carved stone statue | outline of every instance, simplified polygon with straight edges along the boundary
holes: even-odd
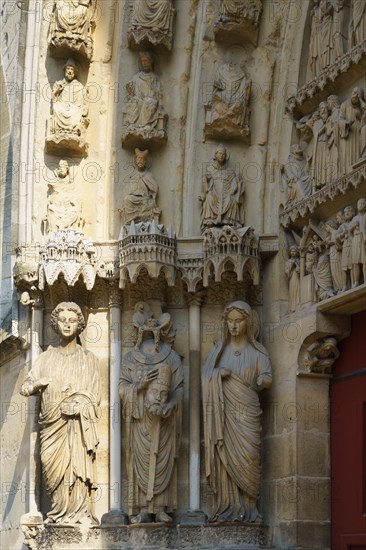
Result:
[[[246,140],[250,137],[249,120],[250,111],[249,104],[251,85],[251,80],[247,79],[244,72],[240,66],[231,62],[222,65],[218,71],[214,83],[212,97],[209,103],[205,105],[206,113],[205,135],[208,137],[238,137]]]
[[[244,187],[244,183],[241,175],[236,173],[233,169],[228,167],[229,154],[227,150],[223,145],[219,145],[216,150],[213,159],[209,164],[203,178],[204,196],[199,197],[202,202],[201,218],[203,227],[227,225],[234,226],[239,226],[244,224],[243,202]]]
[[[261,518],[257,508],[257,502],[259,498],[261,470],[260,460],[261,432],[261,411],[258,393],[263,389],[270,387],[272,379],[271,366],[267,351],[255,338],[255,323],[254,314],[247,302],[237,301],[230,304],[223,312],[224,337],[212,350],[203,368],[202,379],[206,476],[213,493],[213,508],[210,521],[248,521],[253,522]],[[237,415],[232,411],[243,411]]]
[[[366,103],[364,99],[364,93],[363,88],[355,87],[352,92],[351,98],[345,101],[341,104],[339,116],[340,138],[340,151],[339,155],[340,167],[340,171],[341,175],[349,172],[354,164],[360,159],[361,147],[361,122],[362,116],[366,109]]]
[[[46,489],[51,499],[51,509],[47,514],[46,523],[98,523],[94,510],[95,492],[98,488],[96,480],[96,452],[98,444],[96,429],[99,413],[98,408],[101,397],[101,385],[97,358],[77,344],[77,337],[85,327],[85,321],[79,306],[72,302],[62,302],[51,313],[51,325],[60,337],[60,344],[57,348],[51,346],[40,355],[21,388],[21,395],[28,396],[41,394],[41,410],[39,418],[40,432],[40,449],[43,477]]]
[[[308,171],[308,161],[304,157],[302,148],[297,144],[293,144],[291,147],[287,162],[282,168],[282,172],[287,186],[287,205],[289,206],[298,202],[312,194],[312,179]]]
[[[304,360],[304,365],[309,373],[310,372],[325,374],[331,374],[331,370],[334,363],[340,355],[337,345],[337,340],[332,337],[327,337],[316,341],[308,347]]]
[[[132,6],[132,12],[128,32],[128,39],[130,47],[145,47],[149,45],[155,46],[160,45],[164,46],[169,51],[172,49],[174,9],[171,0],[134,0]]]
[[[259,18],[261,14],[262,9],[262,5],[261,0],[221,0],[220,7],[220,18],[223,22],[234,21],[239,22],[243,19],[248,19],[252,20],[257,27],[259,23]]]
[[[316,245],[316,253],[317,251],[316,259],[313,266],[312,272],[314,279],[317,299],[320,301],[334,296],[334,292],[330,264],[329,251],[325,242],[318,242]]]
[[[332,95],[327,98],[328,106],[330,113],[326,123],[326,130],[328,151],[327,174],[329,181],[334,181],[338,178],[339,172],[339,123],[340,103],[338,98],[336,95]]]
[[[93,42],[92,33],[95,27],[95,20],[96,0],[55,0],[49,31],[49,43],[54,49],[55,55],[60,56],[66,51],[71,50],[79,53],[90,60],[93,53]]]
[[[312,77],[316,77],[320,73],[321,61],[321,21],[320,0],[314,0],[314,4],[311,13],[311,30],[309,50],[309,67]]]
[[[119,389],[122,402],[123,414],[127,422],[127,467],[129,482],[129,515],[132,523],[148,523],[152,521],[167,523],[173,522],[170,514],[177,508],[177,486],[176,469],[179,450],[181,429],[183,388],[183,370],[180,357],[171,347],[173,338],[170,315],[166,313],[156,317],[150,314],[148,305],[140,303],[133,317],[134,325],[140,329],[138,339],[141,343],[126,354],[123,360]]]
[[[168,116],[164,112],[162,102],[163,102],[161,86],[158,78],[153,71],[153,60],[152,55],[148,52],[139,52],[142,68],[126,86],[127,92],[127,100],[124,106],[123,128],[122,141],[124,145],[140,146],[140,144],[153,141],[160,142],[166,140],[166,124]]]
[[[315,190],[321,188],[330,179],[329,172],[329,153],[327,139],[327,124],[329,113],[328,103],[325,101],[320,103],[319,108],[319,113],[320,117],[313,123],[313,137],[312,164],[312,170]]]
[[[342,248],[337,241],[338,225],[336,221],[330,219],[325,223],[325,227],[326,235],[325,242],[329,249],[330,268],[332,277],[333,287],[336,292],[341,291],[342,287],[342,277],[341,258],[341,254]]]
[[[84,226],[84,221],[81,214],[82,208],[78,200],[74,186],[70,183],[69,172],[69,166],[67,160],[60,160],[56,173],[58,180],[56,184],[49,184],[50,190],[47,206],[46,231],[47,233],[61,229],[73,228],[80,229]]]
[[[332,39],[331,58],[330,62],[333,63],[340,57],[344,54],[344,50],[345,38],[343,32],[343,25],[345,13],[344,4],[344,0],[333,0],[333,16],[332,35]]]
[[[366,282],[366,198],[360,198],[357,203],[357,214],[353,218],[350,224],[349,229],[352,236],[352,271],[353,275],[352,288],[360,285],[361,273],[363,274],[363,282]]]
[[[73,59],[69,59],[64,66],[64,70],[65,78],[55,82],[52,92],[51,117],[48,122],[46,139],[48,152],[53,152],[59,149],[68,149],[72,152],[83,155],[87,152],[88,144],[87,146],[85,132],[89,124],[88,113],[88,107],[86,102],[87,96],[86,88],[77,80],[78,68]]]
[[[350,229],[350,225],[355,213],[353,206],[347,206],[344,210],[344,220],[338,230],[336,243],[342,246],[341,264],[342,270],[342,291],[346,291],[349,286],[349,278],[351,278],[351,286],[353,286],[352,256],[352,237]]]
[[[361,118],[361,124],[362,124],[360,133],[360,137],[361,153],[360,158],[361,160],[366,159],[366,109],[365,109]]]
[[[135,223],[156,220],[158,223],[161,210],[157,208],[156,199],[158,191],[158,186],[152,174],[146,168],[148,154],[148,150],[142,151],[136,148],[135,151],[135,167],[129,177],[127,184],[127,194],[123,201],[123,206],[121,210],[122,219],[123,223],[130,224],[133,220]]]
[[[349,44],[350,48],[358,44],[361,44],[366,38],[366,4],[364,0],[352,0],[351,9],[351,17],[349,33]]]
[[[321,19],[320,26],[320,69],[321,71],[330,65],[332,57],[333,38],[332,34],[333,28],[333,6],[330,0],[320,0],[319,6]]]
[[[221,41],[232,43],[239,39],[249,40],[254,45],[256,45],[257,39],[259,22],[263,7],[262,0],[221,0],[218,20],[214,24],[215,39]]]
[[[297,246],[294,245],[289,248],[289,258],[286,262],[285,267],[285,273],[288,279],[289,283],[289,311],[293,313],[296,309],[300,301],[300,266],[299,251]]]

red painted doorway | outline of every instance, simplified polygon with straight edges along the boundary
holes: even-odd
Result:
[[[366,310],[353,316],[351,333],[350,337],[343,341],[339,347],[341,354],[333,369],[333,377],[331,385],[331,453],[332,491],[332,550],[366,550]]]

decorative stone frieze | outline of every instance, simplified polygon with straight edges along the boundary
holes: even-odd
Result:
[[[176,237],[171,227],[166,228],[161,224],[153,222],[132,223],[128,226],[122,226],[119,241],[120,275],[120,287],[125,288],[128,277],[132,283],[135,283],[139,274],[142,269],[146,269],[150,277],[155,278],[159,277],[162,272],[169,286],[173,286],[175,279],[176,251]]]
[[[231,44],[236,44],[240,41],[248,41],[255,46],[257,42],[259,22],[263,7],[262,0],[220,0],[219,16],[214,25],[214,30],[215,40]]]
[[[258,238],[254,235],[254,230],[250,227],[237,228],[226,226],[222,228],[211,228],[204,231],[203,238],[204,257],[203,280],[203,285],[207,287],[209,284],[209,277],[213,274],[215,282],[219,282],[228,264],[232,265],[233,269],[237,276],[238,281],[242,281],[244,272],[248,272],[254,285],[259,285],[260,281],[260,261],[258,245]]]
[[[249,121],[250,115],[249,105],[251,86],[251,80],[247,79],[244,70],[237,64],[232,62],[228,62],[219,67],[213,85],[212,97],[209,102],[205,104],[205,137],[223,139],[232,139],[236,138],[249,143],[250,135]]]
[[[66,0],[55,0],[51,17],[49,32],[49,44],[51,54],[55,57],[63,57],[71,52],[79,54],[90,61],[93,54],[93,39],[92,35],[96,25],[95,24],[97,0],[78,0],[74,1]]]
[[[39,289],[44,290],[46,282],[49,286],[55,283],[61,274],[69,286],[74,286],[81,275],[83,277],[87,290],[91,290],[94,285],[96,275],[95,262],[95,255],[96,251],[92,241],[86,238],[81,231],[71,230],[60,230],[49,234],[47,240],[40,250]]]
[[[173,24],[175,12],[171,0],[133,0],[129,6],[129,22],[127,36],[130,49],[145,49],[151,46],[158,50],[171,52],[173,41]]]
[[[308,113],[313,109],[322,101],[326,99],[328,95],[334,91],[334,87],[340,89],[351,81],[355,81],[358,77],[362,77],[366,68],[366,40],[355,46],[348,52],[340,57],[336,62],[331,65],[327,66],[319,76],[308,82],[303,86],[299,88],[296,94],[288,98],[286,102],[286,110],[290,113],[298,115]]]

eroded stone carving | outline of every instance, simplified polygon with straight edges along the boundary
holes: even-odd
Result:
[[[139,56],[142,68],[126,86],[127,96],[123,111],[122,145],[129,147],[139,147],[150,142],[163,143],[166,141],[166,127],[168,116],[164,111],[161,85],[159,80],[153,71],[153,59],[151,53],[147,52],[140,52]]]
[[[289,258],[286,262],[285,267],[285,273],[288,279],[289,285],[289,311],[291,312],[295,311],[300,302],[300,254],[297,246],[294,245],[289,248]]]
[[[55,0],[49,31],[49,43],[55,56],[61,56],[69,50],[79,53],[90,60],[93,54],[93,42],[92,33],[95,27],[95,22],[96,0]]]
[[[99,415],[98,408],[101,396],[100,378],[97,358],[77,344],[76,338],[85,327],[85,320],[79,306],[72,302],[62,302],[52,311],[51,324],[60,337],[60,346],[50,347],[40,355],[21,388],[21,394],[27,396],[41,394],[41,410],[39,418],[42,472],[47,492],[51,499],[51,508],[47,515],[46,523],[98,523],[93,507],[97,487],[96,476],[96,452],[99,441],[96,430]]]
[[[154,221],[158,222],[161,212],[156,203],[156,199],[158,191],[158,186],[151,172],[146,169],[149,150],[142,151],[136,148],[134,162],[135,166],[126,183],[127,193],[124,198],[121,211],[122,223],[129,224],[133,221],[137,223],[141,222]]]
[[[22,305],[27,306],[31,306],[35,304],[37,290],[39,265],[34,261],[20,261],[16,261],[14,268],[14,283],[19,292],[19,300]]]
[[[350,224],[349,228],[352,238],[352,288],[357,287],[361,281],[361,273],[363,276],[363,282],[366,282],[366,198],[360,198],[357,203],[357,213],[353,218]]]
[[[366,3],[362,0],[352,0],[351,7],[351,17],[349,33],[349,44],[350,48],[363,42],[366,38]]]
[[[337,340],[333,337],[326,337],[316,341],[308,347],[308,348],[303,359],[303,365],[308,372],[326,374],[331,374],[333,364],[337,360],[340,355],[340,353],[337,347]]]
[[[215,39],[218,40],[231,43],[238,39],[247,39],[255,45],[257,41],[258,29],[261,14],[263,9],[262,0],[221,0],[219,17],[214,26]]]
[[[229,62],[224,64],[219,68],[214,82],[213,91],[211,99],[205,106],[206,115],[205,126],[205,136],[216,138],[238,138],[248,141],[250,136],[249,120],[250,114],[249,104],[251,85],[251,80],[247,79],[244,71],[237,63]]]
[[[342,248],[341,257],[342,281],[342,292],[353,286],[352,253],[352,236],[350,228],[351,222],[355,214],[355,210],[352,206],[348,206],[344,209],[343,216],[344,219],[337,232],[336,243]],[[351,280],[351,286],[349,283]]]
[[[333,22],[331,34],[332,38],[331,58],[330,63],[334,63],[338,59],[344,54],[345,37],[343,33],[343,23],[345,15],[345,5],[344,0],[333,0]]]
[[[198,198],[202,203],[201,217],[202,227],[219,226],[229,225],[236,226],[242,226],[244,222],[243,202],[244,184],[241,174],[237,174],[233,169],[228,167],[229,156],[228,151],[223,145],[219,145],[216,150],[213,158],[207,167],[206,172],[203,178],[203,186],[205,195]]]
[[[341,104],[339,115],[340,139],[340,152],[339,156],[340,162],[340,173],[343,174],[351,170],[353,165],[360,159],[361,153],[361,133],[362,117],[366,110],[366,103],[364,99],[364,93],[363,88],[355,87],[352,92],[352,96]]]
[[[80,155],[86,155],[88,150],[88,145],[86,141],[86,130],[89,124],[86,87],[77,79],[78,72],[78,68],[74,60],[70,58],[64,65],[64,70],[65,78],[56,82],[53,87],[52,92],[51,117],[48,121],[46,138],[47,152],[51,153],[64,150],[71,154]]]
[[[213,491],[213,508],[210,521],[248,521],[253,522],[261,519],[257,506],[260,489],[261,468],[260,464],[261,428],[261,411],[258,394],[262,389],[270,387],[272,379],[271,366],[267,351],[256,339],[259,327],[258,319],[247,302],[238,301],[230,304],[223,312],[224,337],[211,352],[203,368],[202,380],[206,476]],[[242,410],[251,410],[251,414],[233,414],[233,409]]]
[[[172,523],[172,518],[169,514],[177,508],[176,466],[179,452],[182,412],[183,384],[183,370],[180,357],[171,347],[172,341],[171,321],[170,314],[161,312],[161,307],[154,315],[148,304],[139,303],[132,320],[138,328],[138,336],[135,348],[126,354],[123,361],[119,388],[124,416],[127,421],[127,445],[129,488],[129,514],[132,523],[144,523],[154,522]]]
[[[75,228],[79,230],[83,228],[85,222],[82,216],[82,206],[78,199],[76,190],[70,181],[69,166],[67,160],[60,160],[56,173],[58,179],[55,184],[49,184],[50,191],[49,191],[47,207],[47,217],[45,221],[45,233],[47,233],[61,229]]]
[[[286,164],[281,167],[281,171],[283,175],[286,184],[287,196],[286,206],[292,205],[311,195],[312,191],[312,179],[308,171],[308,160],[304,158],[304,153],[302,149],[297,143],[291,146],[290,153]]]
[[[337,239],[338,223],[334,220],[330,219],[325,223],[325,227],[326,235],[325,241],[329,249],[330,267],[333,285],[335,292],[341,291],[342,287],[342,279],[341,256],[341,252],[342,248]]]
[[[172,47],[173,37],[173,23],[175,11],[170,0],[134,0],[132,6],[132,11],[128,31],[128,40],[130,48],[145,48],[149,45],[156,46],[163,46],[166,50],[170,51]]]

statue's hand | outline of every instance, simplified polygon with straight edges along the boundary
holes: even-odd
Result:
[[[220,370],[220,374],[221,378],[225,379],[226,378],[230,377],[231,375],[231,371],[229,369],[225,369],[225,368]]]
[[[150,383],[157,378],[158,374],[158,369],[153,369],[148,371],[147,371],[143,374],[141,379],[139,382],[138,387],[138,391],[140,391],[147,388]]]

